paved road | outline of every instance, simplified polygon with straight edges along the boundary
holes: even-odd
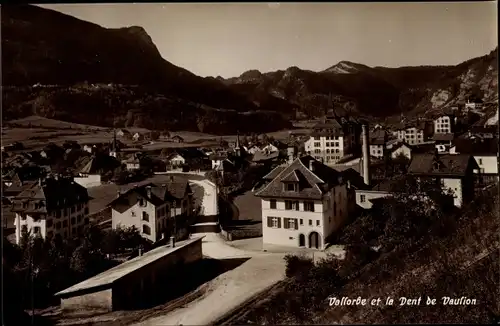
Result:
[[[255,295],[284,278],[285,264],[283,258],[284,254],[272,254],[260,252],[251,252],[228,246],[217,234],[206,234],[202,246],[204,255],[219,259],[224,259],[250,257],[250,259],[238,267],[219,276],[209,283],[209,291],[202,297],[186,305],[163,316],[152,318],[138,324],[143,326],[148,325],[204,325],[211,324],[225,314],[236,308]]]
[[[200,180],[190,179],[189,182],[198,185],[204,189],[204,193],[202,201],[202,209],[201,214],[208,216],[218,215],[217,192],[216,187],[207,180]]]

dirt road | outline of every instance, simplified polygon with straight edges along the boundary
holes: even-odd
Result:
[[[250,259],[236,268],[221,275],[209,283],[209,290],[204,296],[183,307],[159,317],[150,319],[135,325],[204,325],[211,324],[223,315],[242,304],[248,299],[284,278],[285,264],[283,258],[284,254],[274,254],[246,251],[229,246],[215,234],[206,234],[203,244],[203,254],[212,258],[223,259],[249,257]]]

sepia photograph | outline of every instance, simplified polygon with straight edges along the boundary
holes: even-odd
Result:
[[[407,324],[500,324],[500,249],[498,79],[498,1],[440,2],[405,2],[91,3],[1,4],[1,72],[2,325],[88,325],[107,326]]]

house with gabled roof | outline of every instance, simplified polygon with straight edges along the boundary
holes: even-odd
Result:
[[[162,184],[149,183],[145,185],[134,187],[123,193],[118,193],[117,198],[112,201],[109,205],[112,210],[112,227],[114,229],[120,226],[125,227],[135,226],[143,237],[153,242],[155,242],[172,235],[174,223],[174,217],[182,216],[187,217],[191,216],[193,208],[193,194],[190,186],[187,180],[183,180],[171,177],[168,183]]]
[[[12,200],[13,203],[12,210],[15,214],[16,240],[18,244],[24,232],[29,232],[33,235],[45,238],[58,238],[65,239],[82,235],[84,226],[90,222],[87,217],[88,213],[88,202],[90,198],[86,189],[75,182],[70,178],[55,177],[42,179],[27,186],[15,197]]]
[[[412,175],[418,178],[432,179],[441,184],[443,190],[449,189],[453,194],[455,206],[460,207],[465,203],[470,202],[474,197],[475,181],[474,170],[479,168],[472,155],[462,154],[451,154],[439,155],[437,152],[433,154],[417,154],[412,157],[408,170],[408,174]]]
[[[294,247],[305,247],[319,249],[325,249],[325,239],[342,226],[348,220],[350,204],[355,201],[354,192],[344,174],[325,165],[308,155],[297,159],[287,166],[278,166],[262,179],[268,182],[255,192],[255,196],[261,199],[263,238],[263,245],[274,245]]]
[[[479,168],[473,171],[479,179],[480,178],[483,183],[498,182],[499,177],[498,162],[498,152],[499,150],[498,139],[491,138],[487,139],[476,138],[474,139],[456,139],[450,150],[450,154],[463,154],[472,155]]]

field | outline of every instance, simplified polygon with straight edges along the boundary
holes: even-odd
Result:
[[[113,132],[111,128],[92,126],[66,122],[35,116],[25,118],[11,121],[8,121],[16,126],[2,128],[2,146],[10,144],[14,142],[21,142],[27,150],[38,150],[42,148],[49,142],[61,144],[68,140],[74,140],[81,144],[101,143],[110,142],[113,137]],[[177,132],[171,132],[171,136],[178,135],[184,139],[184,143],[178,143],[160,140],[152,142],[136,142],[118,137],[120,141],[129,146],[137,144],[141,144],[144,151],[160,150],[164,148],[197,147],[209,147],[218,145],[220,138],[233,143],[236,139],[236,135],[231,135],[219,136],[197,132],[181,131]],[[307,134],[309,131],[304,124],[297,125],[298,129],[273,132],[267,134],[281,141],[287,139],[292,131],[296,134]],[[149,129],[139,128],[125,128],[132,133],[138,132],[143,133],[149,132]]]

